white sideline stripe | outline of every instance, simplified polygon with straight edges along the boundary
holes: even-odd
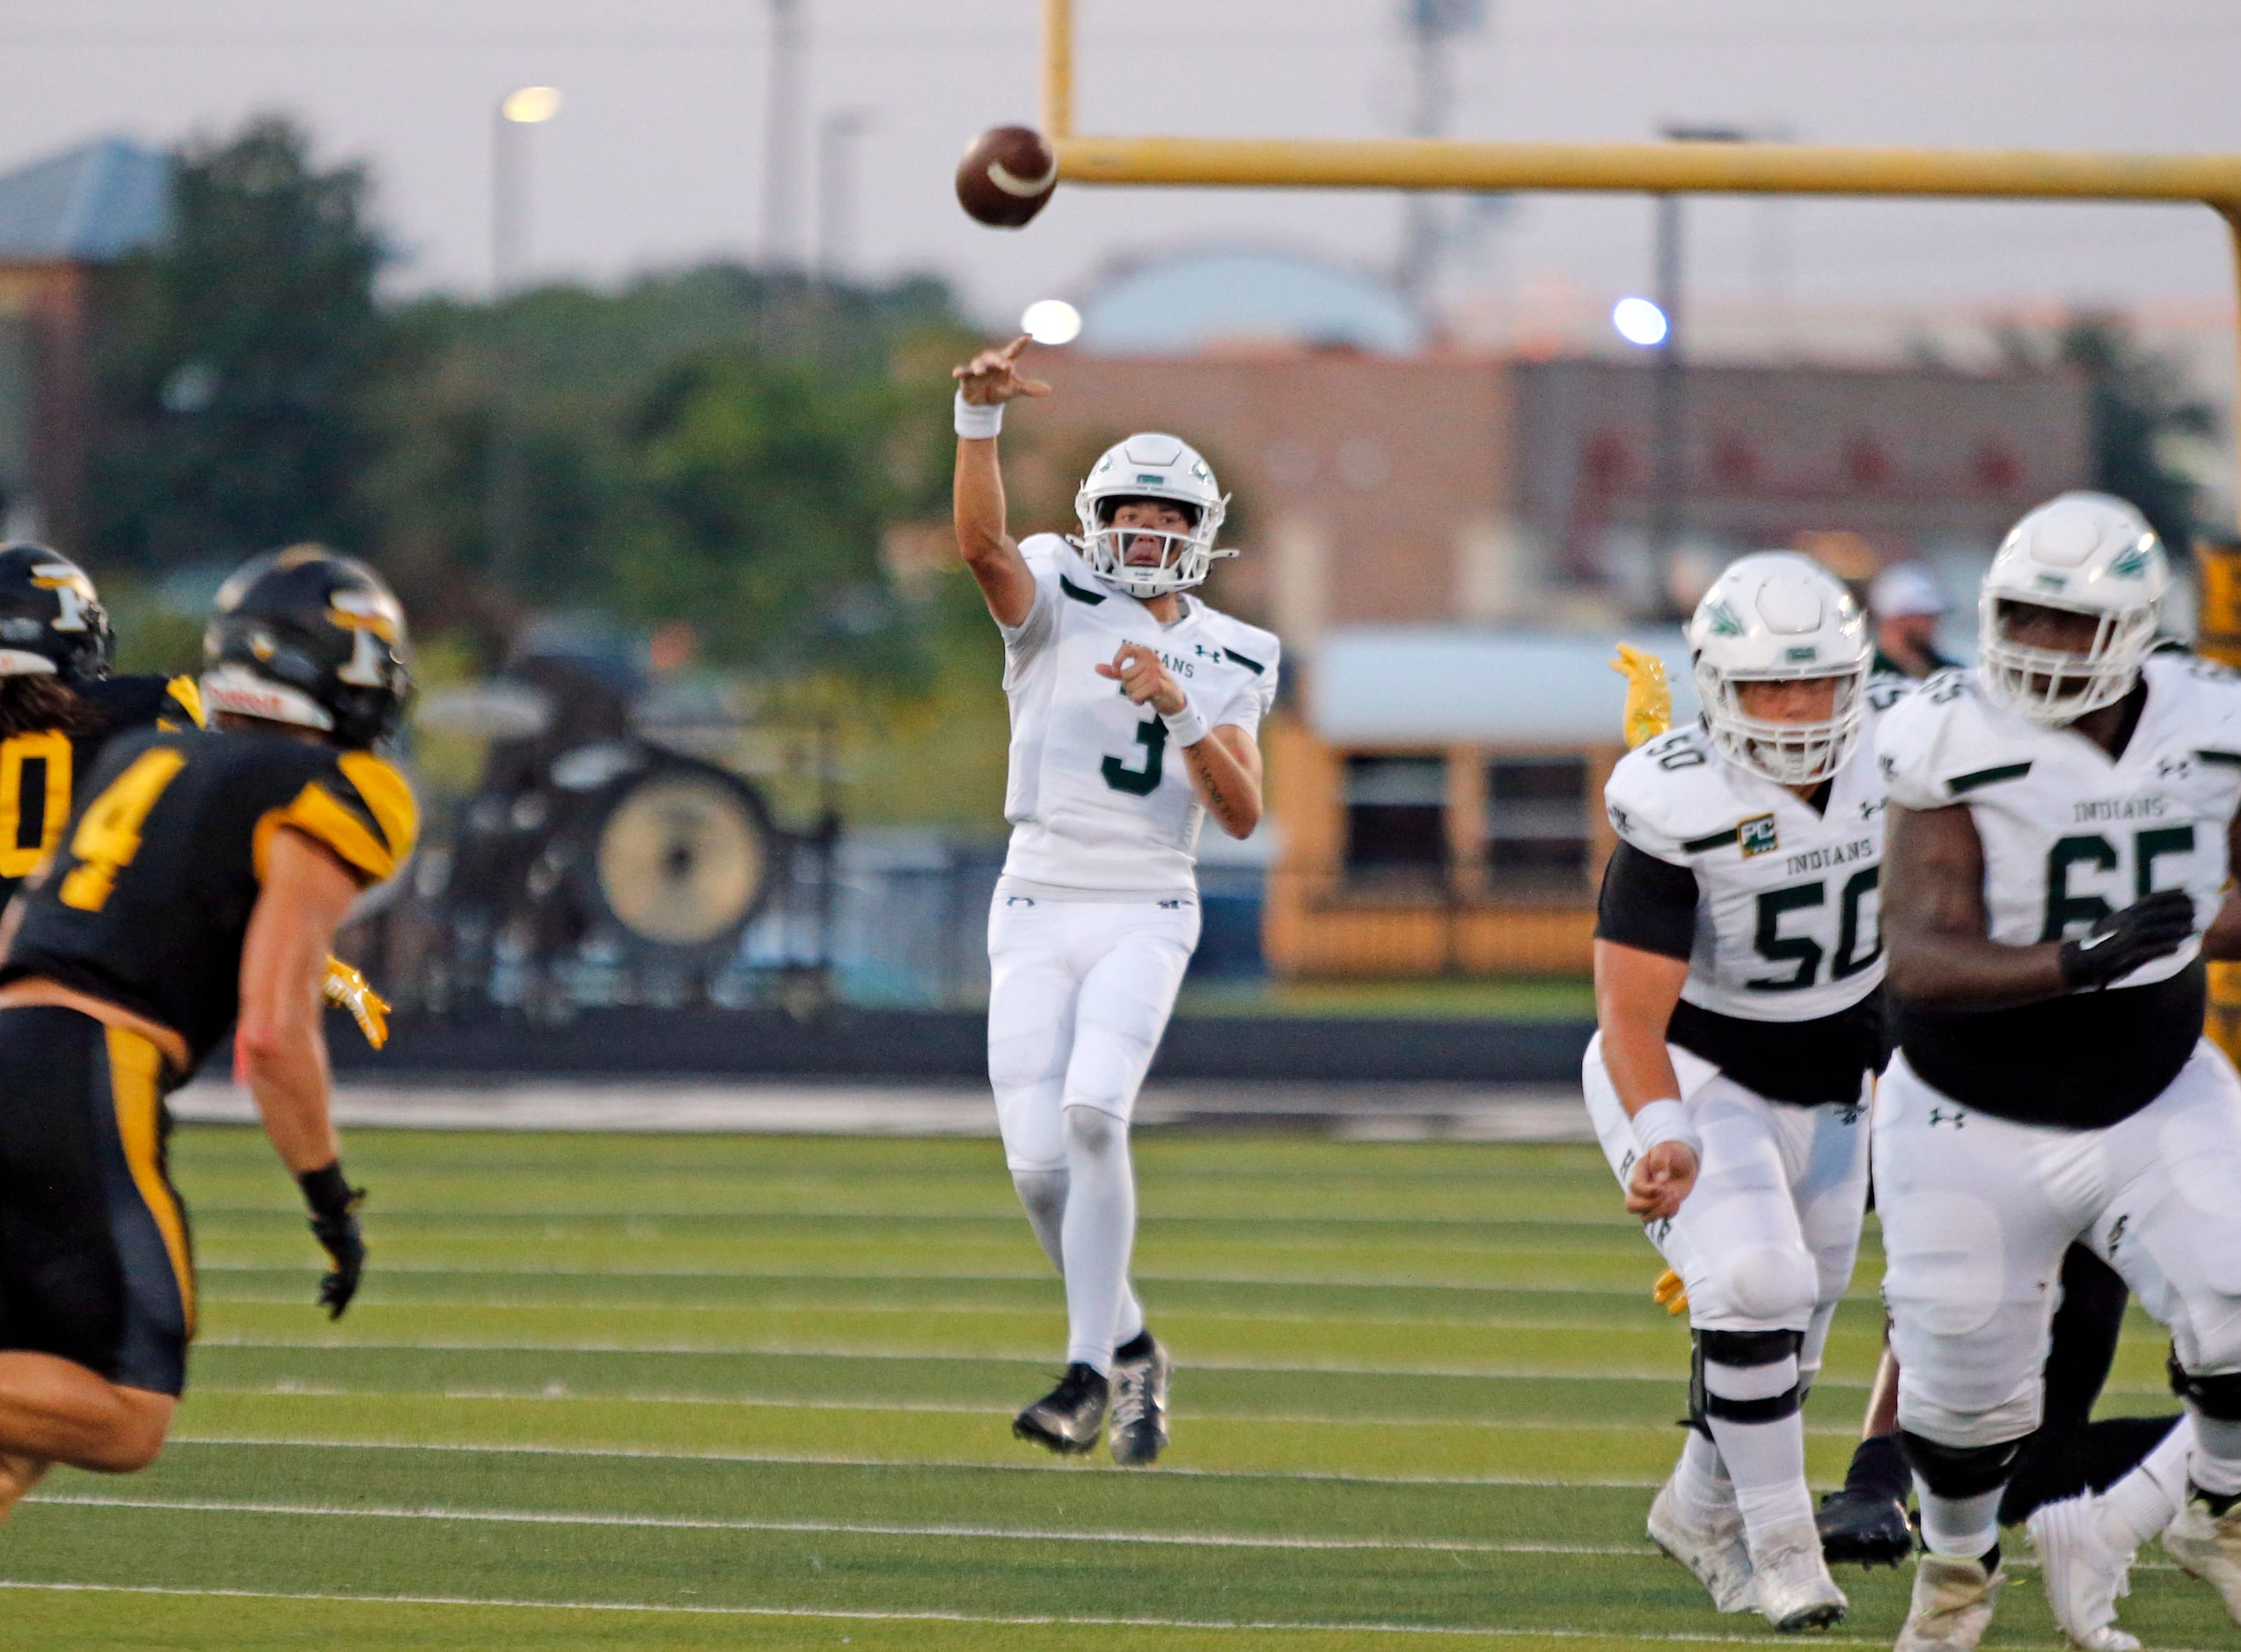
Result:
[[[856,1209],[759,1209],[749,1207],[686,1210],[677,1207],[520,1210],[381,1205],[377,1214],[385,1220],[524,1227],[536,1223],[622,1222],[681,1225],[721,1222],[846,1223],[886,1225],[980,1225],[1014,1231],[1024,1219],[1014,1214]],[[1241,1215],[1155,1214],[1144,1218],[1146,1224],[1165,1228],[1214,1224],[1237,1227],[1363,1226],[1403,1230],[1424,1227],[1519,1229],[1556,1227],[1608,1231],[1615,1250],[1642,1248],[1638,1224],[1622,1215],[1455,1216],[1382,1217],[1343,1213],[1310,1215],[1264,1212]],[[235,1204],[210,1201],[195,1205],[197,1217],[230,1216],[271,1217],[289,1214],[284,1207],[270,1203]],[[1479,1253],[1496,1246],[1449,1244],[1436,1247]],[[671,1235],[626,1235],[623,1237],[668,1238]],[[1567,1237],[1564,1244],[1577,1245],[1577,1237]]]
[[[626,1460],[733,1463],[769,1466],[828,1466],[900,1470],[943,1469],[1039,1473],[1053,1473],[1051,1464],[948,1458],[905,1459],[853,1457],[834,1454],[710,1451],[684,1451],[632,1447],[553,1445],[515,1443],[420,1443],[393,1440],[296,1438],[181,1433],[171,1436],[177,1444],[217,1447],[415,1451]],[[1543,1489],[1654,1489],[1664,1482],[1651,1479],[1556,1479],[1527,1476],[1373,1475],[1329,1471],[1221,1469],[1163,1466],[1161,1476],[1227,1480],[1281,1480],[1358,1484],[1529,1488]],[[1131,1471],[1088,1464],[1067,1472],[1127,1473]]]
[[[1526,1638],[1772,1647],[1782,1644],[1773,1633],[1746,1634],[1410,1624],[1372,1621],[1280,1621],[1165,1619],[1147,1617],[981,1614],[926,1611],[896,1612],[772,1606],[735,1606],[594,1601],[577,1602],[426,1595],[382,1595],[0,1580],[1,1590],[380,1605],[412,1605],[561,1612],[634,1613],[869,1622],[914,1622],[1037,1627],[1153,1627],[1219,1632],[1414,1634],[1443,1637]],[[1813,1645],[1886,1648],[1887,1640],[1816,1635]],[[2006,1652],[2069,1652],[2069,1648],[2054,1643],[2016,1643]],[[2158,1652],[2204,1652],[2199,1648],[2167,1648]]]
[[[428,1341],[361,1341],[197,1336],[196,1347],[305,1350],[487,1352],[724,1356],[1026,1363],[1043,1367],[1052,1363],[1049,1351],[964,1355],[773,1345],[584,1343],[580,1342]],[[1270,1363],[1192,1356],[1184,1364],[1186,1370],[1309,1375],[1509,1380],[1675,1382],[1683,1374],[1681,1368],[1650,1371],[1525,1370],[1491,1365],[1464,1367]],[[1820,1384],[1816,1386],[1864,1386],[1857,1382]]]
[[[1576,1545],[1463,1540],[1291,1537],[1244,1534],[1061,1530],[934,1524],[921,1524],[710,1517],[676,1517],[590,1512],[326,1505],[195,1499],[129,1498],[96,1495],[33,1495],[25,1501],[46,1504],[176,1512],[205,1512],[297,1517],[324,1517],[695,1531],[723,1531],[1065,1543],[1100,1543],[1249,1550],[1384,1551],[1576,1556],[1662,1560],[1661,1552],[1651,1546]]]
[[[491,1389],[399,1390],[280,1384],[253,1386],[198,1383],[198,1392],[253,1398],[286,1398],[472,1400],[741,1407],[821,1412],[927,1414],[1009,1418],[1011,1406],[875,1400],[839,1400],[659,1392]],[[1405,1428],[1436,1426],[1443,1429],[1641,1434],[1657,1425],[1637,1421],[1568,1421],[1455,1416],[1267,1413],[1181,1408],[1175,1415],[1197,1422],[1361,1428]],[[1854,1437],[1856,1426],[1832,1424],[1805,1429],[1808,1436]]]

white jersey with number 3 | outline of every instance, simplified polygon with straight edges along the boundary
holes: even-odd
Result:
[[[1140,602],[1099,581],[1073,547],[1057,535],[1036,535],[1020,547],[1036,584],[1033,605],[1021,625],[1003,628],[1011,727],[1006,815],[1014,827],[1004,874],[1007,888],[1100,894],[1124,899],[1154,899],[1195,893],[1195,852],[1203,816],[1185,764],[1157,713],[1127,700],[1117,682],[1096,673],[1128,641],[1156,648],[1168,671],[1211,728],[1229,723],[1253,735],[1275,698],[1278,672],[1278,639],[1184,595],[1181,618],[1163,628]]]
[[[1803,1021],[1832,1015],[1858,1003],[1881,983],[1885,968],[1879,929],[1879,872],[1884,835],[1885,793],[1870,751],[1873,717],[1858,749],[1831,782],[1825,809],[1817,811],[1788,788],[1725,759],[1699,723],[1648,741],[1620,760],[1605,788],[1606,809],[1616,835],[1648,856],[1693,870],[1699,887],[1695,940],[1681,998],[1706,1011],[1757,1021]],[[1904,686],[1894,679],[1878,678],[1871,705],[1886,705]]]
[[[2040,727],[1989,703],[1969,670],[1943,671],[1882,722],[1877,743],[1890,800],[1912,810],[1968,807],[1981,842],[1989,938],[2017,947],[2082,937],[2098,919],[2158,889],[2184,888],[2193,897],[2196,938],[2112,984],[2135,987],[2174,976],[2197,956],[2201,934],[2219,909],[2228,874],[2227,829],[2241,802],[2241,676],[2188,654],[2152,655],[2142,669],[2148,692],[2137,725],[2118,758],[2073,728]]]

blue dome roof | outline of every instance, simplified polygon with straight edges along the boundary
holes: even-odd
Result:
[[[1344,268],[1301,257],[1261,252],[1219,252],[1183,255],[1134,267],[1107,280],[1084,302],[1080,348],[1101,354],[1188,354],[1220,342],[1275,341],[1388,353],[1411,353],[1424,346],[1426,330],[1422,319],[1387,285]]]

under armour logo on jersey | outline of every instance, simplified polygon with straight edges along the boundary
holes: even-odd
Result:
[[[1852,1102],[1841,1105],[1838,1115],[1841,1124],[1849,1127],[1856,1125],[1864,1110],[1860,1103]]]
[[[1033,898],[1017,895],[1006,897],[1006,906],[1013,908],[1033,908],[1036,903]]]
[[[2168,756],[2159,760],[2157,770],[2157,778],[2181,778],[2189,777],[2193,773],[2194,764],[2191,758],[2185,756]]]
[[[2120,1214],[2111,1226],[2106,1241],[2106,1246],[2112,1261],[2128,1224],[2128,1214]]]
[[[1928,1122],[1933,1127],[1942,1124],[1949,1124],[1957,1129],[1964,1127],[1966,1121],[1966,1112],[1959,1108],[1947,1109],[1935,1107],[1930,1112]]]

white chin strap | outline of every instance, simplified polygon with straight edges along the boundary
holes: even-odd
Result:
[[[204,674],[200,680],[201,695],[207,712],[228,713],[329,732],[334,727],[330,713],[298,689],[260,676],[239,663],[225,663]]]

